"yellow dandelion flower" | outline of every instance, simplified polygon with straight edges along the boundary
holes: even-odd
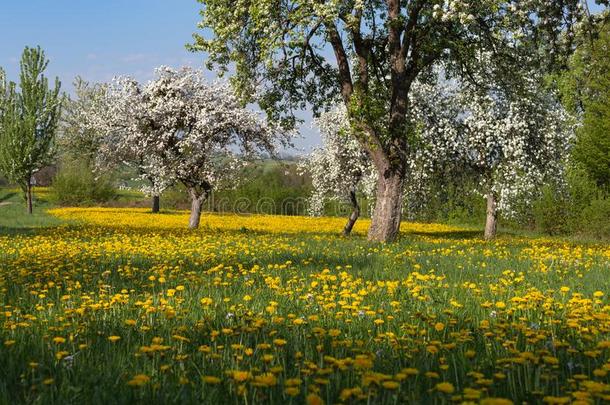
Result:
[[[203,376],[202,379],[206,384],[215,385],[215,384],[219,384],[221,381],[221,379],[215,376]]]
[[[137,374],[127,383],[129,386],[138,387],[143,386],[149,383],[150,381],[150,377],[144,374]]]
[[[435,389],[440,392],[447,394],[452,394],[455,390],[454,385],[448,382],[442,382],[435,385]]]
[[[309,405],[324,405],[325,403],[322,398],[318,395],[314,393],[311,393],[307,395],[306,400],[306,404]]]

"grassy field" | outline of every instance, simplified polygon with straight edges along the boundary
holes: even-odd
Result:
[[[18,188],[0,188],[0,234],[26,232],[40,227],[57,225],[61,223],[57,218],[47,213],[47,209],[52,208],[53,204],[50,201],[50,191],[46,188],[34,188],[34,212],[31,216],[26,214],[26,206],[22,191]]]
[[[368,223],[359,222],[351,239],[338,236],[344,219],[264,216],[203,215],[201,230],[186,231],[187,213],[170,211],[155,215],[143,209],[67,208],[51,210],[40,222],[65,224],[0,234],[0,403],[66,404],[71,403],[309,403],[423,403],[603,403],[610,400],[610,306],[608,300],[610,246],[601,244],[579,244],[553,239],[503,236],[491,244],[483,241],[479,232],[445,225],[403,223],[400,242],[389,245],[372,245],[363,238]],[[13,218],[13,229],[25,227]]]

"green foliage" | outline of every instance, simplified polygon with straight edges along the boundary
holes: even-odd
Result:
[[[410,190],[406,194],[405,214],[407,218],[425,222],[445,222],[474,225],[480,226],[485,221],[486,211],[486,202],[484,197],[476,192],[477,186],[475,173],[462,166],[459,170],[448,168],[442,171],[437,171],[421,186],[426,189],[423,196],[411,195],[417,193],[417,189]]]
[[[610,56],[610,24],[604,23],[592,27],[593,33],[587,33],[570,61],[569,70],[560,78],[559,84],[565,106],[582,116],[582,126],[578,131],[578,137],[573,154],[574,160],[583,166],[591,178],[601,187],[610,189]],[[594,34],[595,38],[588,36]]]
[[[111,177],[107,174],[96,176],[84,161],[65,161],[62,165],[52,184],[53,197],[58,203],[63,205],[78,206],[92,205],[109,202],[117,197],[117,193],[113,184]]]
[[[535,201],[533,205],[533,213],[536,225],[540,231],[553,235],[563,234],[567,232],[569,223],[569,201],[562,194],[560,189],[551,185],[544,185],[540,198]]]
[[[610,239],[610,197],[600,197],[591,201],[591,202],[582,212],[580,216],[580,232],[598,239]]]
[[[215,212],[254,213],[292,215],[307,215],[306,201],[310,192],[310,179],[299,175],[296,170],[296,165],[291,162],[266,161],[254,164],[244,170],[243,180],[235,188],[215,191],[210,196],[203,206],[203,210]],[[183,185],[177,185],[165,191],[161,197],[161,205],[165,208],[188,209],[191,203],[186,190]]]
[[[17,90],[17,84],[13,82],[7,84],[3,74],[0,75],[0,170],[10,181],[19,185],[24,191],[29,187],[32,175],[49,163],[53,156],[53,146],[57,124],[61,109],[60,84],[57,77],[53,89],[49,88],[48,80],[44,75],[48,62],[41,48],[30,48],[26,47],[22,55],[19,87],[20,91]]]
[[[610,197],[596,186],[595,181],[591,180],[586,170],[581,167],[573,167],[568,169],[565,184],[548,184],[544,186],[540,197],[533,203],[533,221],[537,230],[553,235],[568,234],[578,235],[605,239],[610,238]]]
[[[296,173],[296,165],[290,164],[268,162],[251,169],[248,174],[247,180],[234,190],[224,190],[215,194],[215,205],[211,209],[221,212],[229,207],[235,212],[254,212],[268,214],[297,215],[307,215],[306,199],[309,195],[306,180]]]

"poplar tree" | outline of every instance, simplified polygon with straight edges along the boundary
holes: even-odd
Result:
[[[28,213],[32,214],[32,178],[34,174],[50,162],[53,156],[53,149],[56,129],[61,110],[60,83],[56,77],[53,89],[49,87],[49,83],[44,73],[48,65],[44,52],[40,47],[32,48],[26,47],[23,52],[20,64],[20,82],[18,86],[15,82],[7,82],[4,73],[0,74],[0,170],[10,181],[19,185],[25,194]]]

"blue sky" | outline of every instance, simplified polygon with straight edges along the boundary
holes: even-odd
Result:
[[[129,75],[141,80],[151,79],[155,66],[163,65],[176,66],[187,65],[202,67],[203,55],[186,52],[185,44],[190,42],[198,21],[200,4],[193,0],[3,0],[0,16],[0,64],[7,72],[10,79],[16,80],[19,66],[18,61],[24,46],[42,46],[50,60],[48,76],[59,76],[66,91],[70,92],[73,79],[78,75],[90,81],[107,81],[116,75]],[[296,151],[307,151],[320,140],[316,130],[311,129],[310,117],[305,112],[306,123],[301,128],[302,138],[295,141]]]
[[[161,64],[176,65],[186,64],[201,65],[202,55],[190,54],[183,46],[190,41],[198,20],[198,4],[193,0],[31,0],[5,0],[0,15],[0,64],[8,70],[9,76],[17,74],[18,60],[24,45],[42,45],[51,61],[48,74],[58,75],[67,87],[77,73],[92,81],[110,80],[115,74],[128,74],[144,79],[151,76],[153,67]]]
[[[24,47],[41,45],[50,61],[47,76],[60,78],[64,91],[71,92],[73,79],[78,75],[89,81],[109,81],[116,75],[129,75],[144,81],[152,77],[154,68],[160,65],[178,66],[187,65],[202,67],[203,55],[187,52],[184,45],[190,41],[198,23],[200,4],[193,0],[3,0],[0,16],[0,64],[6,71],[9,79],[16,80],[18,76],[20,55]],[[296,149],[289,152],[295,154],[309,151],[320,139],[317,131],[311,128],[310,119],[305,112],[306,123],[301,128],[302,138],[295,140]]]

